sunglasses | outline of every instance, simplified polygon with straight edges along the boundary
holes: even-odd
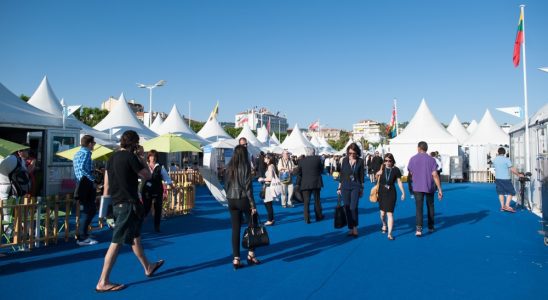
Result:
[[[348,152],[349,155],[354,155],[358,153],[355,152]]]
[[[389,159],[385,159],[384,162],[393,162],[393,161]]]

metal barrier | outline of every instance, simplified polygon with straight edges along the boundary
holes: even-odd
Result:
[[[492,173],[492,172],[487,170],[485,171],[469,171],[469,182],[477,182],[488,183],[492,183],[495,181],[495,177]]]

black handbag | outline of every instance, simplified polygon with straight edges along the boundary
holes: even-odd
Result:
[[[249,225],[245,230],[243,234],[242,243],[242,247],[246,249],[254,249],[258,247],[265,246],[269,245],[270,242],[268,234],[265,227],[263,225],[259,225],[258,215],[257,213],[251,216],[251,221]]]
[[[340,196],[340,194],[338,197],[337,204],[335,211],[334,222],[334,227],[338,229],[338,228],[342,228],[346,226],[347,224],[346,212],[345,211],[344,206],[341,205]]]

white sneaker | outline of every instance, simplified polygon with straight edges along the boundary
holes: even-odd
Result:
[[[88,238],[82,241],[77,241],[77,244],[80,246],[85,246],[94,245],[98,243],[99,242],[95,240],[90,238]]]

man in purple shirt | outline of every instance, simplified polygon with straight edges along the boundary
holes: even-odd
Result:
[[[428,219],[428,224],[429,232],[433,232],[435,230],[434,225],[434,195],[435,189],[437,186],[438,194],[438,198],[441,202],[443,196],[439,177],[437,171],[437,164],[434,158],[427,154],[428,146],[426,142],[422,141],[418,143],[418,153],[411,158],[408,164],[408,169],[413,179],[413,190],[416,203],[416,236],[418,237],[422,236],[423,214],[423,205],[424,199],[426,196]]]

